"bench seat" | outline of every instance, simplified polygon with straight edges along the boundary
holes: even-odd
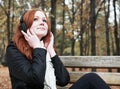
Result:
[[[60,87],[57,89],[69,89],[69,86],[69,85],[74,83],[75,82],[82,76],[87,73],[93,72],[98,74],[108,85],[113,86],[120,86],[120,56],[60,56],[61,60],[65,66],[68,70],[69,71],[71,80],[70,81],[68,85],[68,86],[64,87]]]

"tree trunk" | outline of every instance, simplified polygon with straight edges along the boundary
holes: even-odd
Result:
[[[109,7],[110,7],[110,0],[108,0],[108,7],[106,8],[105,4],[106,4],[106,1],[104,2],[104,12],[105,12],[105,28],[106,28],[106,48],[107,48],[107,55],[110,55],[109,28],[108,24],[109,24],[108,19],[109,19]],[[106,10],[107,9],[107,10]]]
[[[56,4],[57,0],[51,0],[51,30],[54,36],[55,39],[56,37]],[[55,42],[55,41],[54,40],[54,42]]]
[[[7,19],[7,32],[8,44],[11,40],[10,31],[10,12],[11,4],[11,0],[9,0],[8,5],[8,6]]]
[[[81,1],[80,10],[80,37],[81,35],[80,39],[79,44],[80,42],[80,55],[83,56],[83,22],[82,24],[83,20],[83,15],[82,17],[83,13],[83,10],[82,12],[83,8],[83,0]]]
[[[15,10],[14,12],[15,9],[14,4],[14,0],[12,0],[12,7],[13,5],[12,9],[13,7],[12,11],[13,9],[12,13],[13,11],[12,16],[12,20],[11,24],[12,22],[11,27],[11,40],[13,36],[14,23],[14,16],[15,18],[14,14]]]
[[[60,48],[60,55],[63,55],[63,50],[64,52],[63,48],[64,50],[64,41],[65,37],[64,39],[65,35],[65,29],[64,25],[65,15],[65,0],[63,0],[63,17],[62,15],[63,19],[63,24],[62,22],[63,26],[62,35]]]
[[[115,23],[114,28],[114,35],[115,39],[116,51],[115,55],[120,55],[120,48],[119,43],[120,45],[119,41],[120,43],[119,39],[120,40],[118,37],[119,37],[118,34],[118,27],[117,20],[116,16],[117,18],[116,13],[116,3],[115,5],[116,0],[113,0],[114,13],[114,25]]]
[[[74,36],[71,40],[71,55],[74,56],[75,52],[74,51],[75,41]]]
[[[72,36],[71,41],[71,54],[73,57],[75,52],[74,51],[75,42],[74,35],[74,30],[73,26],[75,17],[73,16],[75,16],[74,7],[74,0],[72,0],[72,14],[71,23],[73,31],[72,29],[73,38]]]
[[[91,14],[90,20],[91,26],[91,55],[96,55],[96,35],[95,26],[96,22],[95,9],[95,0],[90,0],[90,4]]]
[[[41,0],[41,7],[44,12],[44,9],[45,1],[43,0]]]

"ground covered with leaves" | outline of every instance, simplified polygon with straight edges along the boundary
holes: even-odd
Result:
[[[8,68],[6,67],[2,67],[4,66],[0,65],[0,89],[11,89],[11,85],[9,75]]]

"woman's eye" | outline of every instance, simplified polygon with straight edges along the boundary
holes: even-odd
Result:
[[[43,22],[47,22],[47,20],[43,20]]]
[[[34,21],[39,20],[36,18],[34,18]]]

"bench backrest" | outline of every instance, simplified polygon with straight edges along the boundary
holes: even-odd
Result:
[[[91,72],[95,72],[103,78],[107,84],[112,85],[120,85],[120,56],[60,56],[61,59],[63,63],[68,69],[71,68],[72,68],[72,71],[68,71],[70,72],[70,76],[71,78],[70,83],[72,83],[76,81],[78,79],[83,75],[86,73]],[[78,70],[74,69],[76,68],[80,68]],[[90,69],[90,71],[85,71],[88,69]],[[97,70],[100,69],[100,71]],[[108,70],[103,70],[106,69]]]

